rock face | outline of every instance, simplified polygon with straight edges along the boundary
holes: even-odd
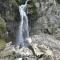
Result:
[[[53,35],[58,39],[60,40],[60,32],[59,34],[60,30],[60,26],[59,28],[60,24],[60,13],[59,15],[60,11],[60,6],[59,8],[60,4],[58,2],[60,1],[56,0],[58,1],[52,0],[53,1],[49,0],[48,1],[46,0],[42,1],[44,0],[40,0],[36,1],[38,0],[33,0],[35,4],[35,5],[37,8],[38,14],[38,18],[33,26],[34,26],[32,29],[32,34],[40,34],[42,31],[42,33],[46,33],[52,35]]]
[[[54,58],[54,59],[59,60],[60,59],[60,55],[59,50],[60,52],[60,46],[59,48],[60,44],[60,41],[55,39],[54,36],[52,36],[45,34],[41,34],[39,35],[35,35],[30,38],[27,38],[27,40],[34,50],[36,55],[38,55],[42,54],[42,55],[46,53],[46,55],[54,56]],[[53,51],[50,50],[51,48],[52,50]],[[46,58],[45,56],[44,60]],[[49,60],[49,58],[47,58],[48,60]],[[39,52],[40,52],[40,53],[39,54]],[[50,58],[51,58],[51,57],[50,56]],[[52,60],[53,58],[51,59]]]

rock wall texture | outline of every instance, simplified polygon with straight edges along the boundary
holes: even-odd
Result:
[[[33,0],[35,4],[35,5],[37,8],[38,17],[35,23],[33,29],[32,27],[32,32],[35,32],[32,34],[40,34],[40,32],[48,34],[53,35],[58,39],[60,40],[60,9],[59,5],[60,7],[59,0],[55,0],[57,1],[53,0],[52,1],[50,0],[46,1],[48,0]]]

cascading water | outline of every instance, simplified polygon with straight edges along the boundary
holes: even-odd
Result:
[[[19,27],[18,33],[16,41],[16,42],[19,46],[21,43],[21,46],[25,46],[25,41],[28,36],[29,38],[29,36],[28,23],[28,19],[25,9],[26,11],[27,5],[28,0],[27,0],[25,4],[20,6],[19,7],[19,11],[21,19]]]

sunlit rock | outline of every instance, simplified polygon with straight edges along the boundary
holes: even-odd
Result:
[[[42,55],[51,56],[53,57],[54,55],[53,56],[53,51],[48,47],[45,45],[44,44],[40,45],[35,42],[36,43],[31,42],[34,41],[30,38],[27,39],[27,40],[32,47],[35,53],[35,55],[40,56]]]
[[[29,56],[33,55],[33,53],[30,49],[26,47],[22,47],[21,49],[18,49],[16,53],[21,55],[24,56]]]
[[[13,55],[14,52],[15,52],[15,48],[14,48],[14,45],[10,45],[11,42],[7,43],[7,45],[5,47],[0,53],[0,57],[6,57],[6,56]],[[9,45],[8,44],[9,44]],[[8,46],[7,46],[8,45]]]

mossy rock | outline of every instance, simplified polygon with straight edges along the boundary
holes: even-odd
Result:
[[[0,17],[0,38],[4,38],[4,36],[6,29],[6,23],[4,19]]]
[[[4,19],[0,17],[0,29],[4,29],[4,31],[6,27],[6,23]]]
[[[6,27],[6,23],[4,19],[0,17],[0,48],[3,48],[6,42],[5,41],[5,37]]]
[[[5,41],[4,39],[0,39],[0,49],[5,47],[6,42]]]

